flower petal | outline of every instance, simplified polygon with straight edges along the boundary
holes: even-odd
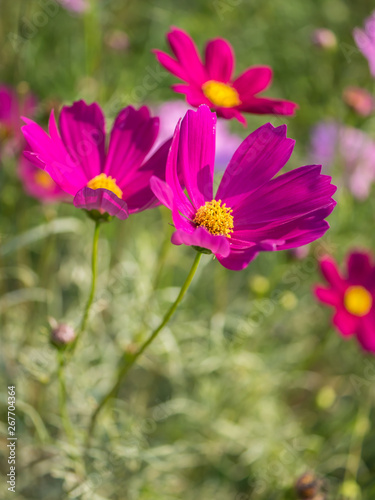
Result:
[[[357,333],[357,338],[363,349],[370,352],[375,352],[375,315],[373,310],[370,314],[362,318],[361,319]]]
[[[275,128],[269,123],[259,128],[248,136],[242,143],[234,154],[224,174],[215,199],[221,199],[227,202],[227,205],[233,208],[233,204],[237,203],[239,195],[247,196],[252,192],[259,188],[273,177],[285,164],[288,160],[293,150],[294,145],[294,141],[286,137],[286,125]]]
[[[104,173],[113,177],[118,185],[125,193],[129,184],[134,181],[134,177],[137,176],[141,165],[156,140],[159,128],[159,118],[151,118],[149,110],[146,106],[142,106],[139,110],[135,110],[131,105],[121,110],[117,116],[112,129],[106,163],[104,169]],[[149,177],[146,183],[148,185]]]
[[[236,109],[247,112],[255,114],[271,114],[291,116],[293,115],[298,107],[296,103],[289,101],[285,100],[266,98],[252,97],[243,98],[242,104]]]
[[[85,187],[78,191],[74,198],[73,203],[75,207],[89,210],[98,210],[103,213],[107,213],[120,219],[123,220],[127,219],[129,215],[126,202],[118,197],[111,191],[104,189],[97,189],[95,190]]]
[[[188,219],[193,220],[195,216],[196,211],[182,189],[181,183],[179,175],[181,169],[179,163],[179,153],[180,131],[180,121],[176,127],[172,141],[167,161],[166,172],[166,182],[173,192],[174,204],[176,204],[177,210],[183,214]]]
[[[371,262],[371,257],[369,253],[361,252],[353,252],[349,255],[347,263],[348,275],[348,279],[351,284],[362,285],[368,281],[368,279],[373,273],[374,268]]]
[[[216,256],[221,264],[222,265],[229,270],[238,271],[242,270],[247,267],[249,263],[257,257],[258,253],[256,246],[244,249],[235,249],[231,248],[230,253],[227,257],[224,258],[220,256]]]
[[[241,102],[245,102],[247,99],[252,97],[256,94],[266,89],[271,83],[273,74],[271,68],[267,66],[258,66],[249,68],[245,71],[233,82],[233,86],[237,91],[240,97]]]
[[[234,53],[230,44],[224,39],[219,38],[210,41],[207,43],[205,53],[205,64],[209,79],[219,81],[226,83],[230,82],[234,66]]]
[[[178,245],[196,246],[211,250],[211,252],[218,257],[220,256],[225,257],[229,255],[230,249],[229,241],[225,236],[213,235],[209,233],[204,227],[197,227],[194,232],[188,233],[183,230],[178,230],[173,233],[171,240],[173,244]]]
[[[333,258],[328,256],[324,256],[320,261],[321,272],[327,281],[332,287],[334,289],[338,290],[343,293],[347,287],[347,285],[345,281],[340,274],[339,270],[336,263]]]
[[[105,123],[103,113],[99,106],[95,103],[88,105],[83,100],[75,102],[72,106],[64,106],[61,111],[59,119],[59,123],[61,135],[63,142],[70,155],[76,163],[81,165],[85,173],[88,180],[90,180],[101,173],[104,167],[105,157]]]
[[[179,142],[178,159],[180,167],[182,171],[183,179],[190,199],[196,209],[205,204],[206,200],[211,201],[213,198],[213,177],[215,157],[215,136],[216,114],[211,112],[209,108],[203,105],[199,107],[197,111],[188,110],[183,120],[182,118]]]
[[[236,229],[252,229],[254,225],[278,224],[287,222],[328,206],[334,207],[335,203],[331,198],[337,188],[331,183],[331,176],[321,175],[321,166],[312,165],[298,168],[277,177],[271,180],[245,198],[239,197],[232,206]]]
[[[344,336],[350,336],[357,333],[360,321],[358,318],[350,314],[343,308],[336,312],[333,318],[333,323],[341,333]]]
[[[167,35],[167,38],[172,50],[181,66],[185,69],[188,76],[188,80],[186,80],[201,86],[207,79],[206,71],[203,65],[196,47],[191,37],[183,30],[177,28],[173,28]]]
[[[167,157],[171,143],[171,139],[165,142],[140,168],[129,178],[129,182],[123,187],[123,199],[125,199],[130,213],[137,213],[144,210],[156,207],[159,203],[150,186],[150,180],[153,175],[160,179],[165,179]]]
[[[23,154],[35,165],[44,169],[61,188],[66,192],[74,196],[78,190],[87,184],[88,180],[80,164],[77,164],[66,149],[61,139],[58,134],[53,111],[50,116],[49,126],[52,136],[51,137],[37,124],[31,120],[23,119],[27,124],[21,128],[30,149],[30,151]]]
[[[323,303],[327,304],[331,306],[338,307],[342,302],[342,297],[335,290],[326,288],[321,286],[317,286],[314,288],[314,292],[319,301]]]
[[[206,97],[203,92],[201,87],[199,87],[192,85],[177,84],[172,86],[173,90],[178,93],[182,93],[186,95],[186,100],[191,106],[196,107],[200,106],[201,104],[205,104],[211,107],[211,102]]]

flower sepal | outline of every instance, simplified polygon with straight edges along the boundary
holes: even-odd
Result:
[[[94,209],[92,210],[85,210],[85,211],[90,218],[96,222],[109,222],[114,218],[109,213],[105,212],[101,212],[98,210]]]
[[[198,252],[204,254],[212,254],[212,251],[206,248],[193,245],[192,244],[192,248]]]

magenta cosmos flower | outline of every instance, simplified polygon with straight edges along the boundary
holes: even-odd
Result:
[[[105,142],[105,126],[103,113],[97,104],[88,105],[83,101],[79,101],[70,106],[64,106],[59,117],[59,133],[52,111],[49,123],[49,135],[38,125],[31,120],[25,119],[26,124],[22,129],[31,150],[25,154],[28,159],[48,173],[57,184],[67,193],[75,197],[73,202],[76,207],[126,219],[130,213],[136,213],[159,204],[148,185],[152,175],[165,179],[165,166],[171,140],[167,141],[150,157],[146,158],[158,136],[159,122],[158,118],[151,118],[148,108],[144,106],[137,110],[129,106],[120,111],[114,123],[111,133],[107,153]]]
[[[355,28],[353,33],[355,41],[359,49],[368,61],[369,66],[371,74],[375,77],[375,10],[367,20],[366,18],[365,23],[364,30],[358,29],[360,28]]]
[[[321,260],[321,271],[328,283],[329,287],[316,286],[315,293],[320,301],[334,308],[333,323],[345,338],[356,335],[359,342],[365,350],[375,352],[375,309],[374,305],[375,293],[375,267],[369,254],[365,252],[353,252],[348,255],[346,267],[347,271],[345,277],[341,274],[334,260],[330,257],[326,257]]]
[[[21,122],[20,115],[31,117],[35,113],[36,105],[36,99],[30,92],[20,95],[11,87],[4,85],[0,85],[0,153],[4,153],[7,155],[11,155],[20,150],[24,144],[24,140],[21,131]]]
[[[321,166],[305,166],[274,178],[288,160],[294,147],[294,141],[286,137],[286,125],[275,128],[270,124],[266,124],[248,136],[235,152],[226,169],[215,197],[213,195],[213,173],[215,158],[215,131],[216,115],[203,105],[196,111],[188,111],[182,121],[176,128],[167,162],[166,183],[155,177],[151,178],[151,187],[160,201],[171,210],[176,230],[172,236],[172,242],[177,245],[186,244],[206,253],[213,253],[224,267],[233,270],[242,270],[261,251],[273,251],[293,248],[307,244],[322,236],[329,227],[325,220],[336,204],[331,197],[337,188],[331,184],[331,178],[320,174]],[[182,172],[182,179],[187,195],[183,190],[178,179],[178,172]]]
[[[263,91],[270,85],[272,78],[272,69],[267,66],[258,66],[250,67],[238,77],[233,80],[232,76],[234,68],[234,54],[231,45],[225,40],[220,38],[209,41],[206,46],[205,55],[205,63],[203,64],[193,41],[188,34],[177,28],[173,28],[167,35],[167,39],[176,59],[159,50],[154,50],[158,61],[170,72],[188,84],[177,84],[172,87],[176,92],[185,94],[188,103],[195,107],[205,104],[216,111],[218,115],[228,119],[235,118],[245,125],[246,121],[241,112],[260,114],[292,115],[297,107],[295,103],[288,101],[258,97],[259,93]]]

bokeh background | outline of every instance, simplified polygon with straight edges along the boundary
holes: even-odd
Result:
[[[43,204],[27,195],[18,175],[18,155],[3,155],[0,170],[0,372],[3,403],[8,385],[17,386],[17,493],[7,492],[6,406],[2,408],[1,498],[56,500],[66,498],[97,500],[173,500],[177,499],[264,500],[296,499],[294,484],[300,474],[310,470],[321,480],[319,498],[372,500],[375,496],[374,357],[363,352],[353,339],[346,343],[331,326],[331,311],[316,302],[310,290],[319,280],[318,258],[329,252],[341,263],[350,248],[374,248],[375,191],[360,201],[352,196],[343,157],[325,164],[339,188],[335,197],[339,204],[329,219],[331,228],[324,238],[302,253],[263,253],[244,272],[230,272],[206,255],[190,290],[174,319],[135,367],[114,403],[101,414],[85,468],[80,457],[88,422],[98,400],[113,383],[115,365],[126,347],[141,341],[173,301],[195,255],[192,249],[170,245],[169,212],[161,208],[135,215],[125,222],[115,220],[103,228],[99,249],[99,283],[88,331],[67,372],[69,411],[76,432],[75,443],[67,442],[59,413],[56,351],[49,344],[49,317],[77,326],[90,284],[90,260],[93,223],[69,203]],[[288,169],[308,163],[311,157],[311,131],[318,122],[330,119],[362,130],[375,140],[375,116],[360,117],[344,103],[342,95],[347,86],[360,86],[375,95],[375,88],[367,63],[354,44],[352,32],[372,12],[368,0],[267,0],[157,1],[90,0],[90,9],[76,14],[52,0],[0,0],[0,82],[14,87],[21,97],[30,89],[37,98],[37,122],[46,123],[50,109],[81,99],[99,102],[104,108],[109,125],[121,107],[145,103],[154,106],[179,97],[168,88],[176,80],[156,64],[151,48],[168,50],[164,35],[173,24],[189,32],[201,50],[208,38],[226,37],[235,48],[237,74],[251,65],[268,64],[274,69],[274,82],[267,95],[296,101],[300,107],[295,118],[248,116],[248,128],[230,122],[231,132],[242,137],[267,121],[288,125],[288,135],[298,141]],[[313,44],[314,31],[324,26],[336,35],[337,45],[329,49]]]

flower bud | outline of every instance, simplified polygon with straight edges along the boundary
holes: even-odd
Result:
[[[51,342],[57,347],[62,347],[72,343],[75,340],[76,336],[74,329],[69,325],[65,323],[60,323],[56,325],[56,326],[52,328],[51,335]]]
[[[126,51],[129,47],[129,40],[128,35],[124,32],[120,30],[114,30],[110,32],[108,32],[105,36],[105,42],[108,47],[113,50],[118,51]]]
[[[320,486],[320,482],[314,474],[310,472],[303,473],[303,475],[299,477],[295,485],[296,492],[299,499],[311,500],[315,499],[319,492]]]

